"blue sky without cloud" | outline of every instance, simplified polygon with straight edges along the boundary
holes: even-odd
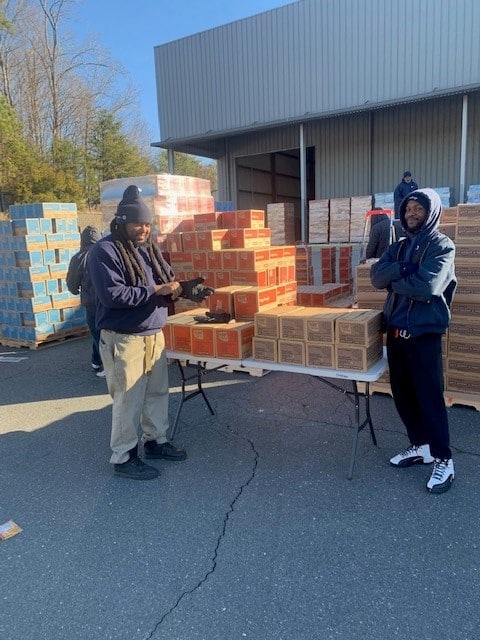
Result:
[[[138,88],[142,118],[151,128],[155,141],[160,139],[158,119],[153,51],[155,46],[159,45],[288,4],[288,1],[276,0],[81,0],[76,8],[72,25],[80,39],[92,34],[109,51],[112,57],[123,65],[130,73]]]

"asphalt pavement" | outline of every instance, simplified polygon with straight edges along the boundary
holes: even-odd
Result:
[[[150,461],[162,470],[159,479],[142,482],[115,477],[109,464],[110,402],[105,380],[97,378],[89,367],[89,338],[83,338],[33,350],[0,347],[0,525],[12,519],[23,531],[0,543],[0,640],[389,640],[474,640],[480,635],[480,497],[480,413],[472,406],[455,406],[448,409],[456,477],[450,492],[433,496],[424,489],[432,468],[424,465],[402,470],[389,466],[388,459],[408,444],[390,396],[373,394],[370,405],[379,446],[375,447],[367,429],[360,434],[354,477],[347,479],[353,436],[354,409],[349,398],[312,377],[275,371],[259,377],[239,372],[209,372],[202,381],[215,413],[212,417],[200,395],[183,406],[175,443],[188,451],[186,462]],[[172,422],[180,399],[178,367],[170,366]]]

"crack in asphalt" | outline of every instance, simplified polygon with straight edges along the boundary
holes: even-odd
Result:
[[[224,516],[223,525],[215,546],[212,559],[211,567],[205,574],[201,580],[199,580],[195,586],[181,593],[174,604],[163,614],[153,629],[143,640],[148,640],[152,639],[164,621],[179,605],[185,597],[192,594],[202,586],[216,570],[219,550],[222,541],[225,536],[229,519],[234,511],[235,505],[245,490],[255,477],[259,456],[254,444],[249,438],[242,436],[230,426],[226,425],[228,430],[237,437],[245,440],[249,445],[254,455],[253,464],[249,478],[241,485],[229,506]]]

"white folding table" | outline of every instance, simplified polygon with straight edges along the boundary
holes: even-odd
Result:
[[[267,362],[250,358],[239,360],[232,360],[200,357],[186,353],[167,350],[167,358],[175,360],[179,368],[181,377],[181,397],[172,428],[172,439],[177,429],[180,414],[184,403],[198,395],[202,396],[211,414],[214,415],[214,411],[202,387],[202,377],[208,372],[221,370],[230,367],[236,370],[262,369],[272,371],[295,373],[312,376],[343,394],[353,403],[355,412],[355,430],[349,466],[348,478],[352,480],[359,435],[368,425],[372,440],[376,447],[377,443],[370,411],[370,383],[378,380],[386,369],[387,361],[385,356],[366,371],[359,371],[310,367],[298,365]],[[189,393],[186,392],[186,385],[189,380],[196,380],[197,389]],[[352,386],[350,390],[338,384],[334,380],[351,382]],[[185,374],[186,368],[195,368],[195,373],[189,376]],[[362,393],[358,389],[358,382],[366,384]],[[363,401],[363,413],[361,406]]]

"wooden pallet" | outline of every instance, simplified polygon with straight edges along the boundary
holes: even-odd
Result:
[[[445,401],[447,407],[451,407],[455,405],[462,405],[472,407],[478,411],[480,411],[480,396],[476,394],[470,394],[462,392],[452,391],[446,391],[444,395]]]
[[[50,334],[42,340],[36,341],[27,341],[8,339],[0,336],[0,345],[5,347],[14,348],[26,348],[34,350],[40,348],[52,346],[63,343],[67,341],[73,340],[86,337],[89,334],[88,329],[83,328],[78,330],[73,331]]]

